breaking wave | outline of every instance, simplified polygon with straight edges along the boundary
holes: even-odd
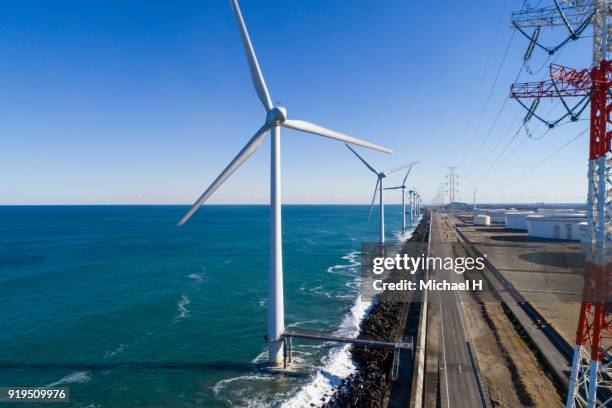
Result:
[[[83,371],[81,372],[76,372],[65,376],[59,380],[48,384],[44,387],[54,387],[60,385],[74,383],[85,383],[89,382],[91,378],[88,372]]]

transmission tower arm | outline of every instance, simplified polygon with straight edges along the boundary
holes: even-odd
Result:
[[[582,33],[590,24],[595,15],[595,9],[591,3],[582,11],[577,10],[577,8],[571,6],[561,7],[556,0],[554,0],[556,6],[538,9],[530,9],[512,14],[512,18],[511,25],[530,41],[530,46],[535,45],[552,55],[570,41],[578,39]],[[538,41],[539,33],[539,29],[543,26],[548,26],[552,27],[561,25],[565,26],[569,32],[568,37],[554,47],[548,47],[543,45]],[[531,27],[536,27],[536,32],[530,36],[524,29]],[[576,30],[571,26],[577,26]]]

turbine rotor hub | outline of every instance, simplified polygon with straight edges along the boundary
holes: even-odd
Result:
[[[275,125],[277,126],[281,124],[286,121],[287,117],[287,112],[284,107],[280,106],[281,107],[274,107],[268,111],[266,121],[270,125]]]

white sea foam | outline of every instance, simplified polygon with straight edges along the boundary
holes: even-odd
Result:
[[[275,402],[282,401],[282,406],[290,407],[320,406],[323,398],[327,402],[343,379],[355,372],[356,368],[350,353],[350,344],[333,346],[322,360],[312,380],[296,392],[295,389],[286,393],[262,394],[259,390],[261,381],[284,381],[281,377],[265,374],[240,376],[222,380],[213,387],[213,391],[216,397],[229,403],[233,406],[254,407],[268,407]],[[354,303],[350,310],[344,317],[334,334],[347,337],[355,337],[359,334],[361,321],[368,313],[372,305],[370,301],[362,301],[361,296],[353,294],[351,298],[355,299]],[[346,284],[354,293],[358,291],[360,279],[356,269],[360,265],[359,258],[360,252],[354,251],[342,257],[349,264],[337,265],[328,269],[329,273],[351,274],[356,279]],[[308,357],[313,354],[305,350],[329,347],[330,343],[302,344],[294,347],[292,355],[293,360],[289,370],[294,371],[302,371],[306,369],[312,369],[312,361],[308,361]],[[263,351],[252,360],[252,364],[265,363],[268,359],[268,351]],[[315,320],[292,323],[286,327],[298,327],[305,324],[318,322]],[[326,293],[320,285],[308,290],[314,292]]]
[[[54,387],[60,385],[72,383],[85,383],[89,382],[91,378],[88,372],[84,371],[79,372],[75,372],[65,376],[57,381],[51,383],[46,385],[45,387]]]
[[[351,356],[349,343],[344,345],[334,346],[323,360],[312,381],[303,387],[294,395],[283,403],[283,407],[294,408],[314,405],[319,407],[322,401],[328,401],[343,379],[356,371],[356,367]],[[361,322],[367,315],[373,305],[373,301],[362,301],[359,293],[352,307],[341,323],[335,334],[346,337],[358,337]],[[339,273],[345,269],[352,268],[351,272],[355,275],[355,268],[362,264],[357,259],[361,252],[352,252],[343,257],[351,264],[338,265],[328,268],[328,273]],[[357,274],[354,281],[348,282],[344,285],[355,291],[359,290],[361,278]],[[404,240],[411,237],[413,229],[401,236]]]
[[[189,278],[198,282],[201,282],[203,279],[203,275],[198,273],[193,273],[187,276],[189,277]]]
[[[220,381],[213,387],[213,391],[216,396],[219,396],[223,389],[227,387],[230,384],[237,381],[248,380],[258,380],[256,381],[264,380],[268,380],[273,379],[273,375],[242,375],[244,376],[233,377],[228,379],[224,379]]]
[[[347,264],[340,264],[332,266],[327,269],[327,272],[330,273],[342,275],[355,275],[356,268],[362,264],[356,260],[361,252],[353,251],[341,258],[350,262]]]
[[[108,350],[105,354],[105,358],[113,357],[114,356],[124,351],[127,346],[126,344],[120,344],[117,348],[109,352]]]
[[[312,320],[300,321],[291,323],[287,325],[286,324],[286,328],[295,328],[310,324],[315,324],[320,322],[319,320],[313,319]]]
[[[268,382],[276,379],[273,374],[260,374],[258,375],[245,375],[222,380],[215,384],[213,388],[213,392],[216,397],[236,407],[257,408],[270,407],[270,396],[261,392],[262,386],[259,384],[263,381]]]
[[[251,362],[251,363],[255,364],[262,363],[268,360],[268,351],[263,351],[254,358]]]
[[[352,360],[350,352],[350,345],[346,344],[338,346],[334,346],[323,360],[322,365],[317,371],[312,381],[301,389],[298,393],[288,400],[283,403],[283,407],[300,407],[309,406],[312,402],[316,405],[320,405],[322,399],[328,400],[341,381],[355,371],[356,367]],[[372,302],[361,302],[361,296],[357,296],[356,301],[334,334],[347,337],[356,337],[359,333],[360,327],[360,323],[370,310]]]
[[[190,300],[186,295],[182,295],[177,304],[177,308],[179,312],[179,318],[185,318],[189,313],[189,311],[186,306],[190,304]]]

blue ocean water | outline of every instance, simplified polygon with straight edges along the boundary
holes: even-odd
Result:
[[[70,387],[72,407],[185,407],[266,406],[283,403],[301,405],[327,391],[316,380],[334,382],[350,368],[340,349],[314,343],[296,345],[294,368],[283,374],[271,374],[265,367],[265,344],[268,255],[268,206],[205,206],[184,228],[174,226],[186,206],[0,206],[0,306],[2,326],[0,333],[0,386],[40,386],[53,385]],[[283,206],[286,325],[327,331],[354,330],[364,309],[357,301],[360,242],[376,240],[378,219],[367,220],[368,206],[295,206]],[[401,212],[400,206],[386,206],[388,241],[397,238]]]

